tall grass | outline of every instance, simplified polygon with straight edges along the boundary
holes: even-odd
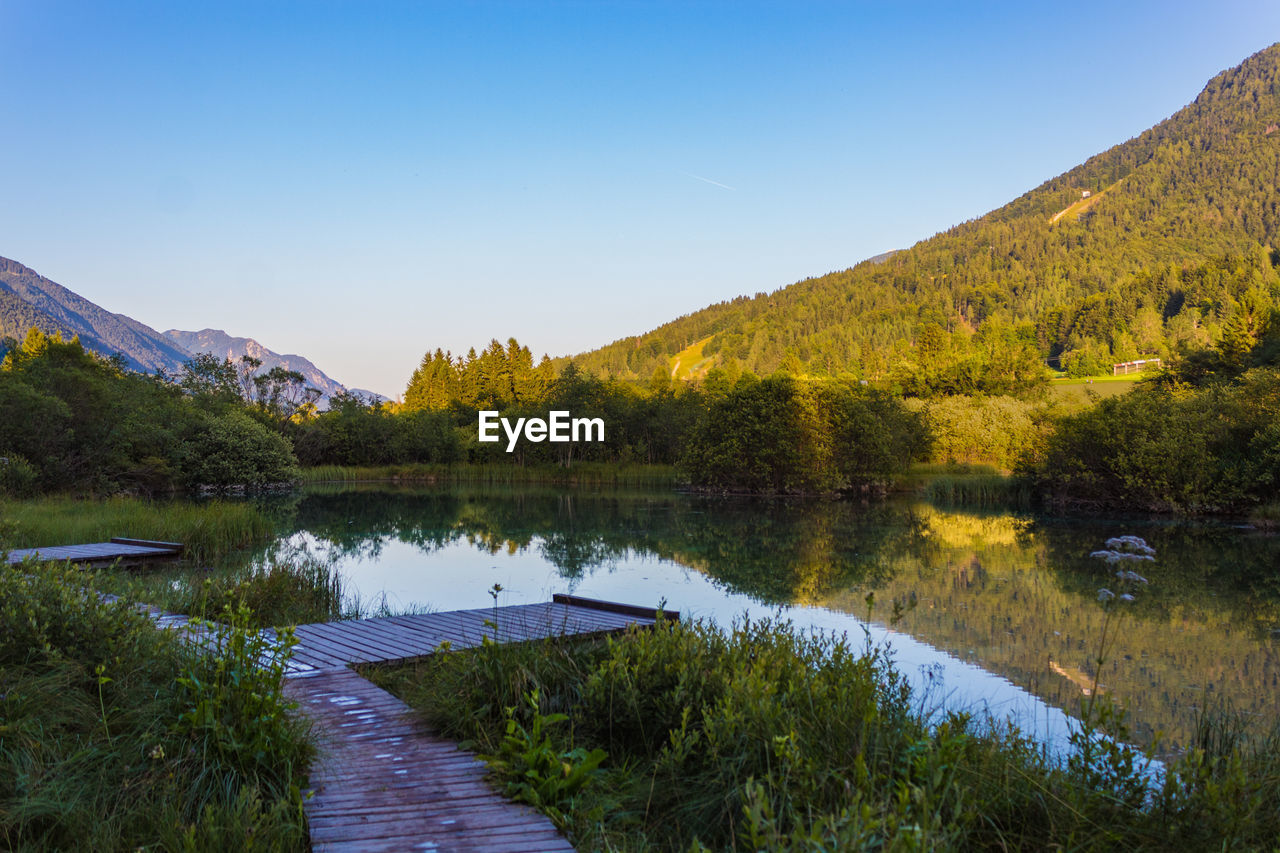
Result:
[[[1260,528],[1271,529],[1280,528],[1280,502],[1274,502],[1259,506],[1251,512],[1248,518],[1249,522]]]
[[[100,572],[96,579],[101,589],[134,601],[142,601],[166,611],[218,621],[228,609],[242,613],[245,621],[256,628],[278,628],[313,623],[431,612],[431,607],[420,603],[393,609],[384,593],[366,599],[350,588],[332,561],[314,556],[306,548],[276,548],[245,566],[217,571],[188,567],[158,572]]]
[[[343,482],[372,482],[376,481],[500,485],[529,483],[540,484],[598,486],[650,486],[673,487],[679,482],[674,466],[601,463],[578,463],[569,468],[551,464],[523,466],[508,464],[490,463],[449,465],[433,464],[409,464],[378,466],[316,466],[302,469],[301,482],[305,484]]]
[[[305,725],[291,715],[280,693],[283,672],[279,657],[264,663],[262,641],[241,624],[225,634],[217,660],[181,642],[123,601],[105,604],[93,591],[94,575],[55,565],[0,569],[0,754],[0,848],[19,850],[175,850],[308,849],[300,790],[311,751]]]
[[[1034,491],[1030,482],[1023,478],[997,474],[972,474],[968,475],[942,475],[933,477],[924,485],[924,497],[935,505],[960,508],[1006,509],[1030,510],[1034,501]]]
[[[122,497],[100,500],[63,497],[45,497],[27,500],[7,500],[0,503],[0,517],[6,524],[3,544],[12,548],[64,545],[104,541],[114,536],[180,542],[184,544],[187,557],[197,561],[212,560],[240,548],[269,541],[274,531],[271,520],[252,504],[221,500],[199,501],[156,501]]]
[[[142,601],[168,612],[180,613],[217,621],[228,608],[234,611],[244,608],[244,618],[256,628],[278,628],[310,623],[393,615],[382,601],[362,601],[348,593],[341,575],[331,563],[301,550],[276,550],[250,564],[228,570],[212,571],[189,567],[161,572],[103,572],[98,575],[98,585],[104,590],[134,601]]]
[[[604,641],[552,641],[514,646],[489,645],[395,668],[374,669],[371,676],[408,701],[448,736],[471,740],[492,759],[510,793],[538,806],[562,826],[581,850],[770,850],[1269,849],[1280,832],[1277,738],[1209,720],[1203,745],[1171,768],[1163,787],[1134,766],[1056,763],[1036,744],[1003,726],[959,714],[927,720],[882,649],[862,649],[768,621],[739,624],[727,633],[704,624],[666,625]]]

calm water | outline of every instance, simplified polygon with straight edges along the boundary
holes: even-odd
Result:
[[[554,591],[667,608],[726,624],[737,617],[781,614],[800,626],[847,632],[853,642],[888,642],[899,667],[917,681],[932,705],[986,706],[1052,742],[1065,737],[1066,714],[1075,714],[1093,684],[1104,615],[1096,599],[1099,586],[1115,586],[1103,563],[1086,556],[1110,536],[1137,533],[1157,549],[1157,562],[1144,569],[1151,583],[1127,609],[1099,680],[1102,689],[1129,707],[1135,741],[1147,743],[1158,729],[1171,747],[1184,741],[1200,708],[1225,701],[1262,722],[1276,718],[1280,668],[1280,538],[1236,527],[1143,520],[1113,521],[1045,518],[1022,514],[946,511],[918,502],[863,503],[709,498],[663,493],[464,488],[420,490],[377,488],[312,489],[277,505],[288,534],[281,541],[335,562],[351,593],[367,602],[384,594],[392,608],[418,606],[441,610],[490,606],[492,585],[501,584],[501,605],[547,600]],[[889,628],[893,601],[913,605]],[[876,595],[868,619],[867,593]]]

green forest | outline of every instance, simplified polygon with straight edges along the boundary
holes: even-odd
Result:
[[[177,376],[137,374],[60,337],[33,331],[0,362],[0,492],[18,496],[43,492],[148,494],[176,490],[260,488],[296,482],[300,467],[488,464],[532,469],[581,465],[674,465],[688,487],[709,492],[824,494],[884,492],[917,463],[978,464],[1011,474],[1044,501],[1081,509],[1128,508],[1192,513],[1245,512],[1274,501],[1280,474],[1280,372],[1276,367],[1280,325],[1269,313],[1243,347],[1224,337],[1216,346],[1193,351],[1127,393],[1080,407],[1065,406],[1037,383],[1008,394],[957,394],[921,385],[912,391],[849,379],[713,370],[702,380],[633,382],[590,375],[571,362],[558,368],[546,359],[537,364],[514,338],[462,359],[431,351],[413,376],[402,404],[373,403],[355,395],[337,395],[322,412],[297,373],[204,356],[191,360]],[[606,423],[604,441],[489,443],[478,442],[479,411],[496,410],[506,417],[544,417],[553,409],[598,417]]]
[[[984,216],[956,226],[890,256],[764,293],[723,302],[576,358],[580,368],[603,375],[647,380],[689,346],[706,340],[701,353],[726,370],[738,367],[766,375],[781,367],[793,373],[878,379],[929,373],[940,354],[963,363],[1003,338],[1006,361],[1027,352],[1075,376],[1110,372],[1111,364],[1149,356],[1162,358],[1215,343],[1225,335],[1250,334],[1262,313],[1280,302],[1274,247],[1280,222],[1275,189],[1280,180],[1280,47],[1271,47],[1212,79],[1192,104],[1137,137],[1112,148]],[[982,370],[970,389],[995,394],[1004,378]]]

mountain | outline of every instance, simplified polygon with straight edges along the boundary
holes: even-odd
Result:
[[[77,334],[84,346],[106,355],[121,354],[130,368],[145,372],[162,369],[175,374],[196,352],[211,352],[237,361],[243,354],[262,359],[264,371],[278,365],[302,373],[308,384],[321,390],[325,400],[333,394],[346,389],[301,355],[276,353],[250,338],[232,337],[219,330],[206,329],[196,332],[169,330],[163,334],[125,315],[110,312],[18,262],[0,256],[0,336],[22,340],[30,328],[36,327],[47,333],[60,333],[67,338]],[[386,396],[361,389],[350,389],[364,397],[386,401]]]
[[[301,373],[307,385],[319,389],[322,393],[322,402],[338,392],[350,391],[367,398],[371,397],[381,400],[387,400],[384,396],[360,389],[349,389],[326,374],[307,358],[296,354],[281,354],[267,348],[252,338],[234,337],[221,330],[207,328],[199,331],[167,330],[164,334],[175,344],[194,353],[208,353],[237,362],[245,355],[262,361],[261,372],[278,366]]]
[[[392,398],[372,390],[357,388],[349,388],[348,391],[372,402],[390,402]]]
[[[125,315],[112,313],[15,261],[0,256],[0,334],[21,340],[33,325],[47,332],[61,332],[64,336],[78,335],[85,346],[108,355],[119,353],[123,355],[128,366],[136,370],[152,372],[159,368],[175,371],[192,355],[153,329]]]
[[[719,303],[574,358],[580,368],[602,375],[644,379],[678,370],[681,354],[696,344],[704,368],[738,365],[766,374],[783,365],[817,375],[848,372],[875,377],[912,369],[926,351],[1002,334],[1061,366],[1110,370],[1110,363],[1212,344],[1229,328],[1256,328],[1258,313],[1280,304],[1276,246],[1280,219],[1280,47],[1276,44],[1213,78],[1191,104],[1149,130],[1044,183],[998,209],[894,253],[776,290]]]

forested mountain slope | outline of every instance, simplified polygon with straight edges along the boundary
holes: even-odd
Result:
[[[70,331],[46,313],[38,309],[15,294],[7,291],[0,282],[0,338],[8,337],[18,341],[24,339],[29,328],[36,327],[47,334],[60,333],[66,336]]]
[[[60,332],[66,335],[78,335],[85,346],[106,355],[122,353],[128,366],[134,369],[150,372],[160,368],[176,372],[191,354],[153,329],[125,315],[110,312],[18,262],[0,256],[0,336],[10,336],[20,341],[25,338],[27,330],[34,326],[47,333]]]
[[[1280,45],[1272,46],[1213,78],[1193,103],[1141,135],[1099,154],[998,209],[890,255],[768,293],[720,303],[574,359],[581,368],[601,374],[646,379],[671,370],[674,355],[710,336],[701,353],[721,365],[769,373],[780,367],[816,374],[890,375],[942,350],[975,346],[986,335],[1022,342],[1052,364],[1089,372],[1144,355],[1166,355],[1183,345],[1202,346],[1216,341],[1230,325],[1248,327],[1280,300],[1274,245],[1280,221]]]

